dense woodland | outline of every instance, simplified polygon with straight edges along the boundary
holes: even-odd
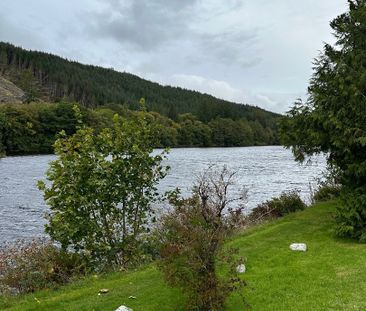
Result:
[[[74,114],[73,104],[67,103],[55,103],[51,104],[41,103],[31,103],[29,104],[8,104],[0,105],[0,153],[10,155],[46,153],[52,153],[52,147],[57,133],[64,129],[67,134],[73,134],[78,124]],[[193,114],[183,114],[175,121],[156,112],[147,113],[149,121],[157,125],[159,130],[156,134],[159,138],[156,147],[182,147],[191,146],[200,147],[221,146],[225,147],[234,146],[245,146],[274,144],[278,141],[275,134],[269,127],[265,128],[257,121],[248,121],[244,119],[234,120],[226,118],[216,118],[207,123],[200,121]],[[131,110],[121,105],[91,109],[80,106],[85,124],[90,125],[98,131],[112,124],[113,115],[117,113],[126,118],[133,118],[140,112]]]
[[[82,107],[87,124],[97,128],[107,124],[115,112],[129,117],[139,109],[139,98],[144,97],[146,101],[146,107],[152,118],[161,125],[160,146],[241,146],[278,144],[276,125],[279,115],[252,106],[233,103],[205,94],[176,87],[164,86],[142,79],[134,75],[100,67],[82,64],[42,52],[28,51],[10,44],[0,42],[0,75],[11,81],[25,92],[24,105],[0,105],[0,146],[2,153],[13,154],[47,153],[52,151],[52,144],[58,131],[64,129],[71,134],[75,129],[75,121],[73,115],[71,102],[76,102]],[[59,103],[54,105],[45,103]]]

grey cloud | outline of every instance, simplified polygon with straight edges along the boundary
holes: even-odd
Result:
[[[232,32],[228,31],[217,34],[209,34],[201,35],[200,42],[199,40],[200,48],[205,51],[203,54],[212,58],[212,59],[228,65],[232,64],[239,65],[245,68],[254,66],[260,63],[262,59],[255,52],[255,44],[258,38],[258,31],[254,30],[247,30],[243,31]]]
[[[107,3],[110,9],[115,10],[121,10],[125,9],[129,7],[140,7],[141,5],[157,7],[163,8],[163,10],[168,8],[170,10],[176,11],[190,6],[198,1],[194,0],[152,0],[148,1],[140,0],[99,0],[99,2],[104,4]]]
[[[137,0],[127,3],[122,1],[110,0],[108,10],[92,13],[94,21],[89,29],[90,32],[100,38],[110,38],[121,44],[128,44],[135,48],[146,50],[150,50],[183,36],[187,32],[189,27],[188,23],[192,16],[192,11],[197,0],[182,1],[176,0],[165,1],[161,0],[151,0],[149,1]]]
[[[261,57],[249,54],[247,49],[251,49],[258,36],[258,29],[245,30],[241,29],[234,30],[226,25],[222,25],[222,30],[207,34],[207,27],[204,23],[233,11],[237,10],[243,6],[243,1],[237,0],[228,0],[224,5],[220,2],[204,2],[197,0],[154,0],[146,1],[140,0],[130,1],[108,0],[107,7],[98,12],[91,12],[87,19],[93,21],[86,28],[91,37],[101,39],[110,39],[120,45],[133,51],[149,53],[159,48],[166,49],[173,45],[180,45],[179,56],[184,58],[192,64],[206,60],[210,60],[215,63],[234,64],[246,68],[254,66],[261,62]]]
[[[8,42],[28,48],[39,49],[45,48],[44,43],[43,45],[43,40],[34,33],[27,29],[13,23],[5,16],[4,12],[0,13],[0,41]]]

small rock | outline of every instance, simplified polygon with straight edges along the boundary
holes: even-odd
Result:
[[[294,251],[303,251],[303,252],[307,251],[307,245],[304,243],[293,243],[290,245],[290,249]]]
[[[123,305],[119,307],[114,311],[133,311],[133,310]]]
[[[241,264],[237,266],[236,269],[237,273],[245,273],[246,271],[246,266],[243,264]]]
[[[100,289],[99,292],[99,294],[107,294],[109,291],[109,289]]]

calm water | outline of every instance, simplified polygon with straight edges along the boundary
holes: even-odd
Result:
[[[325,168],[325,160],[321,157],[317,158],[311,165],[300,165],[295,162],[290,151],[278,146],[268,147],[220,148],[196,149],[192,148],[172,149],[166,164],[171,166],[170,174],[161,182],[159,187],[162,192],[177,187],[182,189],[183,194],[187,195],[196,175],[210,164],[225,165],[236,171],[237,184],[232,190],[236,193],[243,185],[249,189],[248,202],[248,209],[286,190],[299,189],[304,200],[309,197],[309,182],[314,183]],[[47,208],[39,191],[36,186],[37,180],[43,179],[49,162],[55,158],[53,155],[10,157],[0,160],[0,242],[11,241],[20,238],[28,238],[42,235],[44,222],[43,215]]]

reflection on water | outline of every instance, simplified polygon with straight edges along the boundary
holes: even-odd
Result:
[[[237,186],[233,187],[233,192],[239,191],[242,185],[249,189],[248,208],[252,208],[257,204],[279,194],[285,190],[299,189],[304,200],[309,197],[309,182],[313,183],[316,178],[320,176],[325,167],[325,158],[319,157],[309,165],[300,165],[295,162],[290,151],[278,146],[269,146],[267,147],[220,148],[190,148],[172,149],[166,162],[171,168],[167,177],[160,183],[159,188],[161,192],[180,187],[183,194],[187,195],[196,175],[210,164],[225,165],[236,171]],[[36,186],[37,180],[43,179],[49,162],[55,158],[52,154],[36,156],[9,157],[0,160],[0,242],[9,241],[19,238],[27,238],[42,235],[44,222],[43,216],[47,208],[39,191]]]

